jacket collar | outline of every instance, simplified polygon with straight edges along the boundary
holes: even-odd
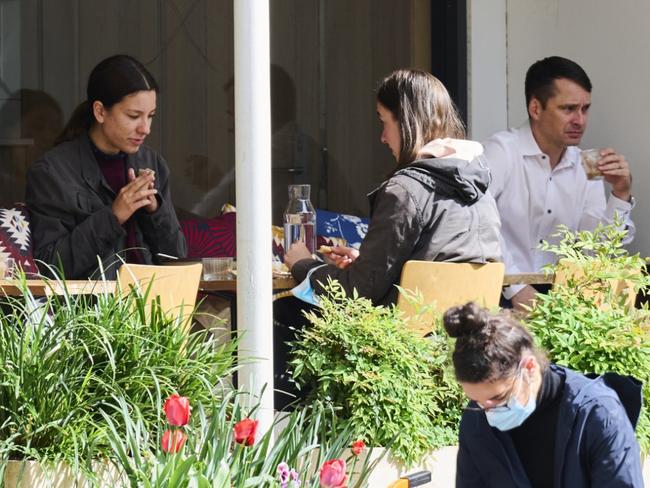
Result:
[[[79,138],[79,160],[82,177],[88,186],[100,195],[107,192],[114,197],[114,193],[103,176],[102,172],[93,152],[88,132],[84,132]],[[143,168],[140,151],[134,154],[127,154],[126,159],[126,168],[133,168],[137,176],[138,169]]]
[[[417,181],[430,191],[440,193],[451,196],[463,204],[472,204],[481,199],[487,190],[491,180],[491,176],[483,155],[479,155],[470,161],[463,159],[451,157],[422,159],[414,161],[405,167],[399,170],[377,188],[368,194],[370,204],[371,214],[378,191],[384,187],[394,176],[406,176]]]

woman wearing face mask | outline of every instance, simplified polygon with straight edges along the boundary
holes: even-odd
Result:
[[[90,73],[87,88],[87,100],[78,107],[59,140],[59,144],[32,165],[28,174],[26,199],[31,215],[31,226],[35,258],[55,267],[61,265],[67,279],[83,279],[95,275],[101,262],[107,278],[114,278],[120,261],[149,264],[157,262],[158,253],[182,257],[186,254],[185,240],[172,205],[169,183],[169,170],[163,158],[143,144],[150,131],[156,108],[157,85],[153,77],[140,62],[127,55],[116,55],[101,61]]]
[[[348,293],[356,289],[360,296],[371,299],[375,304],[391,304],[397,301],[397,288],[403,265],[408,260],[416,260],[482,263],[501,260],[499,238],[500,222],[494,199],[487,191],[490,180],[489,170],[481,161],[482,146],[478,143],[464,140],[465,133],[462,122],[444,85],[431,74],[417,70],[398,70],[386,77],[377,89],[377,113],[382,124],[381,142],[388,146],[397,164],[391,176],[369,195],[371,218],[367,234],[359,250],[342,247],[333,248],[327,265],[313,259],[304,244],[295,244],[286,252],[285,261],[295,278],[301,282],[309,278],[303,287],[321,292],[320,283],[327,283],[329,278],[336,279]],[[432,156],[420,157],[419,151],[429,140],[439,140]]]
[[[457,379],[471,401],[461,420],[456,487],[554,487],[559,488],[602,487],[643,487],[640,453],[631,422],[616,392],[606,386],[602,377],[594,380],[560,366],[549,364],[543,353],[536,349],[530,333],[511,316],[504,313],[493,315],[473,303],[448,310],[444,316],[444,325],[449,335],[456,338],[453,362]]]

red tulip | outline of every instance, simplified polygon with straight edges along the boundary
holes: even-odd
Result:
[[[258,423],[258,420],[254,420],[246,418],[235,424],[234,428],[234,432],[235,442],[248,446],[252,446],[255,441],[255,436]]]
[[[346,474],[346,464],[344,459],[333,459],[325,462],[321,468],[320,473],[320,486],[324,488],[347,488],[346,482],[348,478]]]
[[[352,445],[352,450],[353,454],[357,456],[360,455],[363,450],[364,450],[366,446],[363,440],[356,440]]]
[[[189,399],[186,397],[182,397],[177,394],[173,394],[165,401],[164,410],[170,425],[177,426],[183,426],[188,424],[190,413],[190,408]]]
[[[164,452],[169,453],[178,453],[182,449],[184,445],[187,440],[187,436],[183,431],[179,430],[166,430],[163,435],[162,442],[162,448]]]

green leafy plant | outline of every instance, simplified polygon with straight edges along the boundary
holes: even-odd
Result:
[[[545,269],[550,272],[556,272],[567,265],[580,270],[580,273],[572,273],[570,268],[566,287],[573,288],[576,293],[583,293],[590,290],[601,295],[599,302],[624,306],[627,296],[623,287],[615,285],[622,282],[634,293],[645,291],[650,284],[650,277],[641,272],[648,260],[638,254],[630,255],[623,245],[627,232],[619,220],[615,220],[611,225],[600,224],[592,231],[581,231],[573,232],[565,226],[559,226],[557,232],[553,235],[554,243],[544,241],[539,248],[557,256],[557,264],[546,266]]]
[[[319,487],[319,468],[328,459],[341,458],[350,446],[353,438],[350,427],[340,426],[331,409],[318,402],[304,408],[279,416],[267,432],[255,435],[255,428],[248,442],[238,438],[238,427],[256,414],[257,406],[249,406],[250,396],[232,390],[221,402],[210,403],[208,410],[200,403],[193,411],[189,424],[183,427],[188,440],[178,453],[169,453],[166,448],[150,450],[152,443],[160,447],[161,432],[169,427],[162,422],[152,432],[138,410],[130,407],[124,399],[116,399],[114,407],[121,417],[119,422],[127,427],[124,434],[116,427],[114,415],[104,414],[117,464],[121,468],[132,487],[157,488],[184,488],[188,486],[218,488],[268,487],[289,488],[290,482],[283,484],[280,471],[292,468],[302,487]],[[356,473],[349,487],[363,487],[376,461],[370,462],[370,456],[357,458],[356,454],[348,454],[349,474]]]
[[[109,404],[117,397],[126,399],[129,406],[140,411],[145,426],[156,426],[160,419],[160,399],[179,389],[198,400],[207,402],[223,395],[224,381],[233,371],[233,356],[236,346],[232,341],[220,345],[208,331],[187,333],[172,319],[163,314],[157,304],[146,305],[146,297],[135,291],[125,297],[118,298],[112,294],[93,296],[56,295],[36,300],[26,287],[23,276],[23,297],[1,299],[0,325],[0,461],[10,459],[33,459],[45,462],[67,461],[76,471],[83,471],[92,476],[92,461],[106,457],[111,451],[106,434],[105,415],[114,416],[114,427],[121,433],[126,428]]]
[[[457,427],[465,399],[449,368],[449,340],[439,322],[433,326],[432,335],[426,338],[419,337],[406,328],[401,314],[396,308],[374,307],[369,300],[356,296],[348,297],[338,283],[333,282],[327,285],[327,294],[321,297],[321,308],[318,314],[312,313],[308,315],[311,325],[299,332],[297,341],[293,345],[291,365],[294,377],[299,385],[311,388],[309,397],[331,402],[339,417],[352,424],[356,434],[371,445],[389,447],[397,459],[411,466],[430,450],[457,442]]]
[[[625,294],[617,295],[614,282],[625,280],[635,290],[644,290],[648,284],[648,278],[639,271],[646,261],[637,255],[629,255],[622,245],[625,234],[617,225],[601,226],[590,232],[585,231],[574,233],[563,227],[559,234],[557,244],[544,243],[543,249],[557,255],[560,259],[578,265],[581,272],[570,275],[565,285],[555,286],[548,294],[539,296],[526,321],[542,348],[548,351],[551,360],[580,372],[601,374],[610,371],[635,377],[644,382],[644,396],[649,399],[650,391],[650,330],[647,310],[633,310],[626,303]],[[647,453],[650,449],[650,408],[646,402],[636,432],[642,448]],[[556,271],[559,266],[552,266],[551,270]]]

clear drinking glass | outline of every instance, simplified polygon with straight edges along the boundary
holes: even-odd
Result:
[[[581,151],[581,161],[587,177],[587,179],[591,180],[602,179],[603,175],[598,168],[597,163],[601,158],[600,149],[589,149]]]
[[[227,280],[233,278],[232,274],[233,268],[234,258],[230,257],[208,257],[202,258],[203,270],[203,279],[207,281],[212,280]]]
[[[288,186],[289,200],[284,216],[284,247],[285,253],[294,242],[303,242],[312,254],[316,251],[316,212],[310,200],[310,185],[306,184],[297,184]]]
[[[0,258],[0,279],[8,279],[12,278],[15,270],[15,262],[14,258],[8,257],[4,258]]]

